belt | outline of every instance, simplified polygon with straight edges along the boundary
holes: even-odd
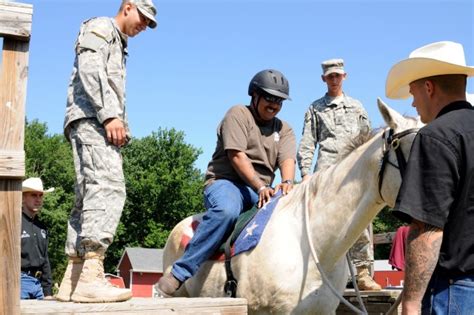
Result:
[[[40,279],[42,275],[42,271],[41,271],[37,269],[25,269],[20,271],[22,272],[22,273],[35,278]]]

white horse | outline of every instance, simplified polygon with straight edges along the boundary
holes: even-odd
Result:
[[[422,126],[418,119],[405,118],[379,100],[379,109],[388,127],[372,137],[325,171],[319,172],[308,181],[296,186],[288,195],[280,199],[256,248],[232,258],[232,268],[238,283],[237,296],[248,299],[249,314],[334,314],[339,302],[322,278],[311,254],[308,236],[311,238],[321,267],[337,290],[342,293],[346,284],[348,271],[345,254],[380,210],[386,205],[393,206],[401,183],[401,178],[394,149],[384,136],[388,135],[390,127],[393,131],[406,160],[417,129]],[[217,261],[207,261],[200,268],[197,274],[185,282],[176,295],[183,296],[223,297],[226,278],[224,263]],[[186,218],[175,227],[169,237],[164,250],[164,271],[169,272],[173,263],[182,255],[183,249],[180,245],[182,234],[198,216]],[[383,179],[379,190],[379,173],[383,152],[388,152],[388,161],[382,175]],[[306,217],[305,213],[309,214],[309,230],[306,230]]]

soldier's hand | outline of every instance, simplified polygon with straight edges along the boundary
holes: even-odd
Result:
[[[272,187],[268,186],[262,186],[262,187],[258,189],[259,198],[257,206],[259,208],[263,207],[266,203],[270,201],[270,198],[274,195],[274,191]]]
[[[107,140],[114,145],[118,147],[120,147],[124,145],[126,141],[126,133],[123,122],[120,119],[116,118],[112,118],[105,121],[104,124],[107,136]]]

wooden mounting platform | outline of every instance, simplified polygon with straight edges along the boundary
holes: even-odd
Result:
[[[171,314],[175,315],[184,314],[191,314],[236,315],[247,314],[247,300],[240,298],[178,298],[164,299],[142,298],[133,298],[127,302],[111,303],[82,303],[62,302],[45,300],[41,301],[37,300],[21,300],[21,315],[32,314],[39,315],[48,314],[71,315],[110,315],[114,314],[127,315],[154,315],[158,314],[163,315]]]
[[[362,299],[369,315],[374,315],[385,314],[395,302],[401,292],[401,289],[387,290],[385,289],[381,291],[362,291],[361,294]],[[360,309],[359,303],[354,289],[347,289],[344,293],[344,297],[353,305]],[[341,303],[338,308],[336,312],[337,315],[344,315],[355,314],[348,307]],[[401,309],[399,306],[398,310],[398,314],[401,314]]]

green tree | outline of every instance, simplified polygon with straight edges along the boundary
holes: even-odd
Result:
[[[34,120],[30,122],[26,121],[25,132],[26,176],[29,177],[40,177],[46,187],[55,187],[55,192],[45,195],[44,205],[40,215],[41,220],[48,226],[49,238],[49,255],[53,273],[53,281],[58,282],[60,281],[66,265],[66,261],[64,251],[67,227],[67,219],[73,203],[74,197],[73,185],[74,177],[74,168],[72,158],[71,148],[67,141],[63,135],[49,135],[47,125]]]
[[[127,197],[120,224],[117,230],[116,239],[107,252],[106,269],[113,272],[120,258],[125,247],[163,248],[170,232],[175,225],[184,218],[192,214],[203,211],[203,199],[202,195],[203,183],[203,174],[193,165],[202,151],[184,142],[184,132],[174,130],[159,129],[151,135],[140,139],[134,139],[123,151],[124,164],[127,192]]]
[[[386,206],[376,217],[373,221],[373,234],[382,233],[395,232],[403,223],[399,220],[390,212],[393,210]],[[388,259],[390,252],[391,248],[391,244],[380,244],[375,247],[374,254],[375,259]]]

